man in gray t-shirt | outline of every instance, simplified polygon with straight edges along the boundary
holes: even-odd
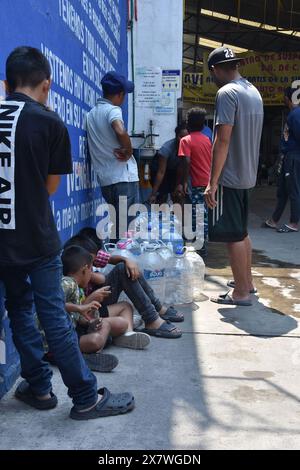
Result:
[[[208,60],[208,65],[212,75],[219,89],[216,99],[216,106],[212,166],[210,182],[206,190],[206,202],[210,209],[209,220],[209,236],[211,241],[227,243],[234,280],[228,283],[229,287],[233,287],[233,292],[218,297],[211,300],[220,304],[247,306],[252,305],[250,294],[255,292],[251,271],[252,248],[250,239],[248,235],[248,207],[249,189],[255,186],[256,182],[259,158],[259,151],[264,118],[263,103],[261,96],[256,88],[239,74],[238,67],[239,60],[231,49],[226,47],[220,47],[211,53]]]

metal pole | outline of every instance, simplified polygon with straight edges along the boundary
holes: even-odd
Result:
[[[194,72],[196,72],[197,64],[198,53],[199,43],[199,35],[200,23],[201,5],[202,1],[201,0],[197,0],[197,15],[196,26],[195,43],[194,48],[195,46],[194,53]]]

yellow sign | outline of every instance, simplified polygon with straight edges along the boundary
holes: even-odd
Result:
[[[283,105],[283,93],[285,88],[292,85],[293,82],[300,79],[300,52],[293,52],[263,53],[249,52],[238,55],[243,59],[240,66],[240,71],[241,75],[249,80],[252,84],[258,88],[263,98],[265,105],[272,106],[278,106]],[[186,73],[184,76],[184,100],[193,102],[214,104],[217,91],[217,87],[214,83],[207,66],[208,51],[203,55],[204,63],[204,71],[203,76],[200,74]]]
[[[189,101],[194,103],[209,104],[214,103],[214,97],[212,101],[212,99],[204,95],[203,90],[203,73],[183,73],[183,97],[185,101]]]

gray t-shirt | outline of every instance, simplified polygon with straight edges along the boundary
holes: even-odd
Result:
[[[256,183],[259,159],[260,145],[264,117],[263,102],[260,94],[256,88],[244,78],[240,78],[231,82],[224,86],[218,91],[216,101],[215,126],[226,124],[232,125],[233,127],[228,156],[219,183],[226,187],[240,189],[248,189],[254,187]]]
[[[178,156],[177,146],[177,142],[176,138],[173,139],[168,141],[164,143],[159,152],[160,155],[167,159],[167,169],[170,170],[175,170],[180,162],[180,160]]]

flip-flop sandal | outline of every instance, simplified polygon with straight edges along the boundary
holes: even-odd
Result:
[[[228,282],[227,285],[229,287],[234,289],[235,287],[235,281],[232,280]],[[257,294],[257,292],[258,292],[256,288],[252,289],[248,292],[251,294]]]
[[[217,303],[223,305],[245,306],[252,306],[252,304],[251,300],[235,300],[229,295],[229,291],[228,293],[218,296],[220,297],[214,298],[212,297],[210,300],[215,303]]]
[[[36,397],[32,392],[29,383],[24,379],[17,387],[15,393],[15,397],[30,406],[36,409],[41,410],[48,410],[52,409],[56,407],[58,402],[56,395],[52,391],[50,392],[51,398],[45,400],[41,400]]]
[[[183,314],[178,312],[173,306],[170,306],[165,313],[165,314],[159,316],[163,319],[172,322],[183,322],[184,320],[184,316]]]
[[[262,225],[263,228],[267,228],[271,229],[276,230],[277,227],[272,225],[267,221],[265,221]]]
[[[291,227],[286,224],[285,223],[282,227],[277,230],[278,233],[292,233],[299,232],[299,230],[297,229],[295,229]]]
[[[182,332],[180,330],[176,332],[174,331],[178,328],[170,322],[169,321],[165,321],[158,329],[149,329],[147,328],[143,329],[143,332],[148,334],[148,335],[160,338],[170,338],[170,339],[174,338],[179,338],[182,336]]]
[[[115,356],[111,354],[103,354],[102,352],[98,352],[100,353],[83,354],[83,356],[87,365],[92,371],[97,372],[107,373],[112,371],[112,370],[116,368],[119,362],[116,356]]]
[[[113,416],[126,413],[130,411],[134,408],[135,404],[134,398],[132,394],[130,393],[112,394],[107,388],[103,388],[98,390],[98,394],[100,394],[103,396],[100,402],[97,403],[91,410],[83,412],[78,411],[75,407],[72,408],[70,414],[70,418],[77,420],[86,420],[95,419],[103,417]]]
[[[137,350],[142,350],[146,348],[150,343],[151,339],[148,334],[146,334],[143,332],[132,332],[132,334],[128,335],[124,335],[117,337],[113,339],[113,343],[114,345],[119,347]]]

